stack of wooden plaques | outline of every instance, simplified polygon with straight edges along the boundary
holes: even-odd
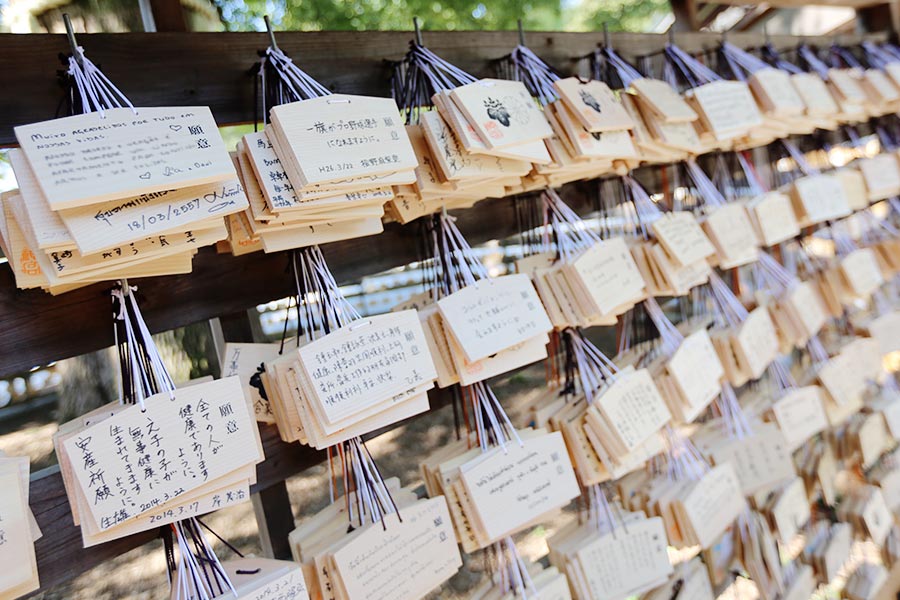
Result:
[[[620,496],[625,499],[626,508],[662,518],[670,545],[678,547],[700,546],[705,549],[713,545],[745,509],[747,505],[740,488],[740,483],[733,467],[729,464],[709,468],[699,457],[688,452],[682,446],[668,450],[670,459],[668,474],[654,477],[645,471],[637,471],[619,480],[618,485]]]
[[[552,136],[552,131],[541,110],[537,107],[524,84],[520,82],[495,79],[483,79],[434,95],[433,100],[437,109],[449,124],[467,152],[502,158],[509,158],[541,164],[549,162],[549,157],[543,140]]]
[[[629,168],[637,165],[639,157],[631,136],[631,131],[635,126],[634,120],[612,90],[604,82],[571,77],[557,80],[553,84],[559,99],[546,105],[545,112],[555,134],[548,145],[555,164],[566,168],[547,174],[547,184],[556,185],[568,181],[589,177],[596,177],[615,170],[622,174]]]
[[[0,577],[0,596],[7,598],[14,598],[26,595],[39,587],[39,577],[35,555],[34,542],[43,536],[29,506],[29,476],[30,466],[28,457],[8,457],[0,450],[0,529],[2,541],[0,545],[0,557],[4,565],[3,573]]]
[[[249,209],[231,222],[231,252],[240,254],[260,249],[272,252],[376,234],[382,231],[383,204],[394,197],[392,186],[412,184],[417,161],[404,131],[396,104],[389,99],[333,94],[303,71],[277,47],[268,47],[260,67],[260,81],[267,99],[274,105],[266,116],[267,124],[263,131],[245,135],[236,147],[235,164],[248,193]]]
[[[828,319],[827,310],[819,287],[814,282],[802,281],[788,271],[766,252],[761,252],[754,272],[756,281],[755,300],[758,306],[767,308],[774,324],[779,341],[779,350],[783,353],[787,353],[793,348],[803,348],[814,335],[818,334]]]
[[[508,58],[511,64],[510,77],[523,82],[543,108],[545,116],[553,129],[553,135],[544,140],[552,161],[548,164],[535,164],[531,173],[523,179],[520,186],[508,190],[525,192],[559,185],[575,180],[593,178],[615,171],[623,174],[628,168],[625,159],[632,165],[637,164],[636,151],[625,128],[610,133],[604,137],[599,131],[587,131],[562,98],[572,91],[568,79],[564,80],[548,65],[527,48],[519,45]],[[601,99],[586,100],[595,107],[590,110],[621,110],[615,97],[603,83],[597,82],[604,93]],[[580,96],[574,104],[568,103],[576,112],[586,105],[581,101],[588,96]],[[611,102],[613,106],[602,107],[600,102]],[[585,86],[590,82],[579,80]]]
[[[484,198],[505,196],[508,187],[518,185],[520,178],[528,174],[532,168],[530,162],[520,159],[469,152],[461,143],[458,136],[440,111],[430,111],[421,113],[418,124],[407,125],[406,131],[415,152],[418,163],[416,170],[416,181],[410,186],[395,187],[396,199],[387,204],[390,216],[403,223],[445,208],[465,208]]]
[[[736,155],[750,192],[749,196],[745,199],[744,204],[761,246],[772,247],[800,235],[800,227],[789,196],[779,191],[770,191],[762,182],[755,169],[744,154],[739,152]]]
[[[507,275],[502,277],[485,279],[471,284],[437,301],[436,311],[432,315],[431,327],[440,326],[440,331],[433,331],[434,339],[444,341],[438,348],[444,364],[453,365],[462,385],[468,385],[537,361],[546,357],[546,346],[552,326],[529,279],[523,275]],[[492,322],[486,318],[488,314],[503,315],[504,319]],[[488,330],[478,327],[479,322],[486,323]]]
[[[395,82],[395,96],[407,117],[409,136],[415,148],[419,164],[414,185],[396,187],[397,199],[387,205],[392,217],[404,223],[442,208],[465,207],[487,197],[500,197],[520,187],[521,178],[531,172],[533,164],[549,164],[551,159],[543,140],[553,135],[541,109],[536,106],[527,88],[521,82],[492,79],[477,80],[419,44],[413,44],[404,62],[402,81]]]
[[[818,523],[808,535],[806,544],[803,551],[804,561],[811,566],[819,580],[830,581],[836,578],[850,558],[852,543],[852,528],[848,523],[838,522],[833,524],[823,521]]]
[[[657,433],[671,420],[671,415],[662,396],[656,387],[647,369],[635,369],[631,364],[620,369],[580,334],[570,330],[566,334],[569,347],[575,358],[576,377],[565,388],[581,388],[576,394],[557,394],[557,401],[545,407],[538,405],[533,409],[547,413],[550,426],[563,433],[583,486],[587,486],[618,478],[640,467],[651,457],[663,451],[662,439]]]
[[[743,203],[736,201],[729,201],[718,188],[723,186],[717,186],[692,157],[685,162],[685,169],[694,188],[695,198],[704,214],[700,223],[710,242],[715,246],[716,252],[710,259],[711,263],[723,270],[730,269],[757,261],[760,244],[750,216]],[[718,155],[716,163],[717,172],[727,172],[727,167],[722,155]]]
[[[763,145],[776,137],[762,131],[763,120],[760,111],[747,83],[740,81],[725,80],[676,45],[669,43],[665,49],[666,60],[683,76],[690,85],[683,97],[699,117],[700,133],[699,137],[705,151],[730,148],[739,139],[752,145]],[[753,138],[753,142],[747,142],[745,138]]]
[[[656,357],[647,366],[654,378],[655,382],[667,403],[675,423],[691,423],[701,415],[722,390],[722,382],[725,372],[710,336],[705,327],[700,324],[689,324],[691,329],[686,335],[673,326],[654,299],[649,299],[643,304],[646,312],[660,333],[661,339]],[[704,364],[704,369],[695,369],[696,364]]]
[[[631,246],[633,257],[644,278],[648,294],[655,296],[685,296],[692,288],[705,283],[708,279],[711,267],[707,259],[716,252],[715,246],[710,242],[694,214],[686,211],[663,212],[636,180],[627,175],[623,180],[631,201],[643,239]]]
[[[556,568],[552,566],[544,568],[541,562],[533,562],[528,564],[528,578],[520,584],[516,581],[510,581],[508,577],[503,577],[499,574],[495,574],[492,578],[471,592],[468,600],[514,600],[521,597],[524,592],[532,591],[542,598],[549,598],[555,600],[572,600],[567,577]],[[500,579],[506,579],[505,583]]]
[[[471,385],[495,376],[547,358],[547,345],[553,326],[529,277],[523,274],[490,277],[449,216],[443,213],[435,219],[434,247],[445,249],[433,259],[441,278],[436,287],[399,306],[395,310],[416,307],[425,326],[429,347],[434,354],[439,386],[444,387],[457,383]]]
[[[562,200],[554,190],[548,188],[542,195],[544,217],[549,226],[545,239],[554,239],[558,252],[558,259],[550,252],[538,253],[517,261],[517,271],[530,275],[555,329],[615,324],[617,319],[645,298],[645,283],[623,236],[602,240]]]
[[[847,216],[852,212],[843,185],[837,175],[828,173],[822,174],[813,172],[794,181],[790,189],[792,202],[797,220],[801,227],[804,227]]]
[[[666,534],[663,520],[658,517],[647,518],[642,512],[625,512],[618,507],[609,512],[617,515],[621,522],[603,522],[586,526],[574,521],[548,538],[550,562],[568,576],[574,597],[580,600],[599,600],[609,598],[625,598],[641,594],[666,582],[673,571],[667,550]]]
[[[760,108],[763,120],[762,127],[775,137],[783,137],[789,134],[808,134],[815,130],[818,123],[807,115],[808,108],[789,71],[778,67],[771,66],[763,60],[727,42],[723,42],[720,50],[735,76],[746,81]]]
[[[205,107],[179,107],[175,108],[118,108],[16,127],[16,135],[21,147],[10,151],[10,158],[19,186],[19,191],[4,195],[0,237],[20,287],[41,287],[56,293],[93,282],[131,276],[145,276],[190,272],[192,256],[198,248],[226,238],[225,216],[245,210],[247,200],[210,111]]]
[[[504,444],[488,449],[481,447],[467,449],[467,440],[449,444],[422,462],[423,475],[430,497],[446,496],[455,530],[464,552],[473,553],[528,527],[546,520],[579,494],[578,484],[561,435],[557,432],[528,429],[516,432]]]
[[[749,312],[717,274],[711,273],[710,278],[711,297],[718,326],[712,332],[711,337],[728,380],[732,385],[740,386],[748,381],[760,378],[767,368],[776,357],[779,349],[778,334],[769,312],[762,306]]]
[[[629,82],[628,93],[620,96],[627,110],[631,106],[631,115],[640,117],[635,130],[637,147],[646,155],[659,157],[667,162],[683,159],[692,154],[703,153],[703,145],[700,139],[696,123],[699,117],[676,90],[664,81],[643,77],[638,77]]]
[[[377,593],[381,597],[417,600],[439,586],[457,571],[462,563],[446,501],[442,496],[419,500],[411,489],[399,487],[399,481],[394,478],[385,482],[393,502],[393,509],[379,521],[360,523],[356,505],[361,498],[354,492],[348,493],[347,502],[335,502],[308,519],[291,532],[289,538],[294,559],[301,566],[309,588],[309,597],[314,600],[331,598],[349,600]]]
[[[332,276],[318,247],[314,246],[297,253],[293,267],[297,285],[298,325],[298,346],[264,361],[260,377],[273,418],[282,439],[289,442],[299,441],[320,449],[327,448],[428,410],[427,391],[432,388],[437,375],[427,340],[416,311],[408,310],[362,318],[343,296]]]
[[[792,452],[796,450],[814,436],[828,428],[828,422],[823,403],[824,398],[823,391],[819,386],[810,386],[785,388],[776,398],[771,409],[771,419],[778,424],[779,429],[783,432],[788,449]]]
[[[306,600],[310,597],[301,567],[294,562],[248,556],[222,562],[220,565],[234,588],[234,594],[239,598],[258,598],[277,597],[278,593],[288,598],[295,598],[299,600]],[[226,597],[233,592],[227,591]]]
[[[753,499],[759,492],[766,492],[796,477],[796,473],[784,435],[775,423],[760,423],[747,417],[731,392],[729,404],[726,392],[724,401],[720,397],[715,408],[724,414],[723,418],[705,423],[692,437],[696,446],[713,465],[732,464],[739,480],[743,496]],[[737,427],[735,421],[741,422]]]
[[[245,398],[238,377],[231,378],[198,383],[148,397],[139,405],[112,404],[99,408],[61,426],[54,441],[75,524],[81,526],[82,539],[86,547],[209,512],[215,509],[249,500],[249,486],[256,478],[255,465],[265,458],[251,406]]]
[[[414,183],[417,160],[403,127],[397,105],[390,99],[343,95],[328,95],[272,107],[271,122],[263,132],[246,135],[237,149],[240,171],[251,199],[251,210],[246,221],[253,237],[259,237],[266,252],[271,252],[375,234],[382,232],[383,204],[393,197],[392,186]]]
[[[432,388],[437,375],[419,319],[413,309],[353,321],[266,363],[263,381],[276,425],[284,441],[299,441],[319,449],[324,449],[428,410],[427,390]],[[346,377],[341,365],[353,365],[354,377]]]

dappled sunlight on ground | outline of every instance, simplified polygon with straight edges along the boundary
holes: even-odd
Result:
[[[5,435],[0,435],[0,450],[11,456],[28,456],[32,464],[32,472],[57,463],[54,453],[52,438],[58,428],[57,423],[40,423],[31,422],[23,424],[20,428]]]

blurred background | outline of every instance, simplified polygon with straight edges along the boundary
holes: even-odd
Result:
[[[681,30],[738,31],[766,29],[772,34],[815,35],[850,33],[858,27],[871,27],[864,20],[881,21],[883,30],[896,20],[891,3],[874,0],[841,0],[748,2],[744,0],[717,0],[711,3],[695,0],[580,0],[278,0],[181,0],[180,14],[166,15],[166,22],[181,22],[188,31],[264,31],[263,15],[268,14],[277,28],[287,30],[409,30],[413,15],[421,19],[426,30],[513,30],[521,17],[526,29],[544,31],[596,31],[606,24],[611,31],[664,32],[673,26]],[[62,12],[70,13],[78,31],[93,32],[143,31],[155,0],[0,0],[0,32],[26,33],[63,32]],[[857,21],[855,7],[878,7]]]

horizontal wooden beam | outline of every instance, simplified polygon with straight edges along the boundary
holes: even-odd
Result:
[[[252,67],[267,44],[266,33],[163,33],[87,34],[77,36],[86,53],[136,105],[151,106],[174,105],[209,105],[220,125],[249,122],[255,118]],[[404,57],[412,32],[278,32],[278,45],[304,69],[333,91],[388,96],[390,69],[386,61]],[[69,52],[65,35],[43,34],[0,34],[0,73],[15,73],[15,84],[0,107],[0,144],[14,144],[13,126],[54,118],[63,94],[56,71],[62,67],[57,55]],[[517,32],[424,32],[424,42],[435,52],[478,77],[494,75],[494,61],[507,55],[517,44]],[[527,43],[539,55],[565,74],[587,67],[581,61],[603,38],[597,33],[526,32]],[[612,33],[611,42],[626,58],[661,50],[668,38],[661,34]],[[676,35],[676,41],[688,51],[698,51],[719,42],[717,33],[685,33]],[[729,40],[736,45],[759,45],[764,39],[760,33],[730,35]],[[798,42],[793,36],[774,36],[775,44],[789,46]],[[831,43],[829,38],[811,38],[813,42]]]
[[[0,268],[0,376],[25,371],[32,367],[111,346],[113,342],[110,290],[112,285],[104,282],[53,297],[39,290],[18,290],[10,267],[4,263]],[[288,272],[287,253],[265,254],[261,252],[236,257],[207,248],[200,251],[194,260],[192,274],[129,280],[138,287],[137,297],[148,326],[155,333],[247,309],[292,294],[293,281]],[[406,226],[387,224],[385,232],[377,236],[323,245],[323,252],[338,281],[344,283],[421,259],[422,231],[417,223]],[[458,225],[472,244],[508,237],[518,232],[513,198],[484,201],[458,214]],[[593,210],[596,193],[596,182],[567,185],[563,195],[575,209],[585,214]]]

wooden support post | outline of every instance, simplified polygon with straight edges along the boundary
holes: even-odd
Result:
[[[863,32],[872,32],[895,31],[900,30],[900,13],[897,0],[892,0],[891,2],[874,5],[858,9],[857,14],[857,23]]]
[[[251,499],[257,521],[263,553],[270,558],[291,559],[291,552],[287,536],[294,527],[294,519],[286,482],[282,480],[251,495]],[[210,321],[216,338],[216,327],[221,331],[222,341],[243,342],[253,342],[258,340],[257,330],[259,329],[258,318],[254,319],[254,309],[243,310]],[[219,352],[219,357],[223,356],[224,346]]]
[[[236,342],[252,342],[256,341],[250,317],[249,311],[239,311],[219,317],[213,317],[208,320],[214,349],[214,356],[210,357],[214,361],[213,374],[217,377],[221,377],[224,369],[225,351],[225,345],[227,341]]]
[[[708,27],[716,18],[716,17],[727,9],[729,5],[719,4],[711,4],[704,4],[701,8],[697,10],[697,19],[699,28]]]
[[[294,529],[295,525],[290,499],[285,482],[281,482],[252,495],[251,499],[258,525],[260,544],[266,557],[280,559],[291,559],[292,555],[287,535]]]
[[[670,4],[676,21],[672,25],[673,31],[684,32],[692,32],[698,30],[698,13],[696,0],[670,0]]]
[[[747,12],[732,28],[735,31],[748,31],[754,28],[758,27],[759,23],[768,20],[777,13],[777,9],[770,6],[766,6],[760,5]]]
[[[251,310],[256,313],[255,309],[248,309],[229,314],[219,317],[220,326],[225,340],[233,342],[250,342],[261,341],[257,334],[261,334],[258,319],[256,323],[252,322],[253,317],[249,314]]]
[[[149,0],[156,29],[159,32],[187,32],[187,24],[184,15],[182,4],[180,0]]]

